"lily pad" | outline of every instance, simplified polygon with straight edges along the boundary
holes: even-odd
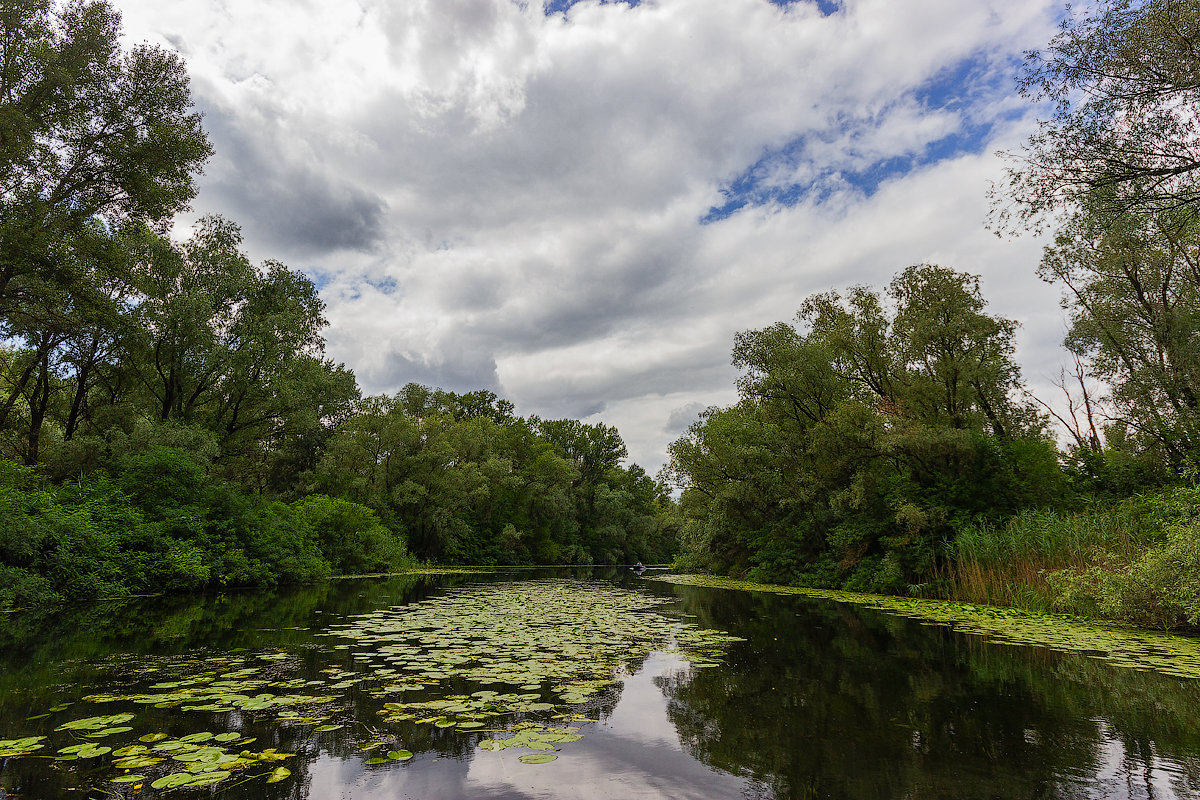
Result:
[[[146,776],[139,774],[130,774],[114,778],[109,782],[120,784],[141,782],[146,780]]]
[[[34,736],[18,739],[0,740],[0,757],[13,757],[27,754],[43,747],[45,738],[44,736]]]
[[[538,753],[522,755],[518,760],[523,763],[528,764],[543,764],[556,760],[559,756],[552,754]]]
[[[271,773],[266,782],[269,783],[276,783],[282,781],[291,775],[291,771],[284,767],[277,767]]]

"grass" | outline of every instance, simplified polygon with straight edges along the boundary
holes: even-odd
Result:
[[[1135,561],[1162,538],[1163,520],[1156,514],[1150,513],[1143,502],[1130,501],[1111,507],[1072,513],[1026,511],[1002,525],[979,524],[966,526],[958,533],[954,555],[941,577],[950,599],[1043,611],[1062,610],[1062,575],[1080,575],[1097,568],[1117,572]]]

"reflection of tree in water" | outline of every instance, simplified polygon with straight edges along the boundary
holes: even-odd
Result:
[[[1097,796],[1097,775],[1115,773],[1128,797],[1161,797],[1146,781],[1156,757],[1179,765],[1170,790],[1184,797],[1200,792],[1200,763],[1200,734],[1194,720],[1200,701],[1200,684],[1115,668],[1082,657],[991,645],[938,628],[843,605],[745,593],[680,588],[686,612],[697,614],[701,625],[724,628],[749,640],[732,648],[725,668],[679,672],[659,679],[671,719],[688,751],[707,764],[733,773],[753,776],[773,785],[777,797],[888,798],[1068,798]],[[1114,764],[1109,753],[1115,740],[1123,760]]]

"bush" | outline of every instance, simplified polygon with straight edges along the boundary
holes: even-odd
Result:
[[[1146,627],[1173,628],[1200,627],[1200,527],[1193,523],[1170,526],[1165,543],[1151,547],[1126,566],[1093,566],[1081,572],[1062,571],[1051,575],[1051,581],[1059,590],[1057,605],[1060,609],[1079,614],[1109,617]]]
[[[46,605],[58,602],[61,598],[46,578],[27,569],[0,564],[0,610]]]
[[[313,531],[321,553],[336,573],[343,574],[356,574],[396,570],[412,562],[402,538],[381,523],[375,513],[367,507],[347,500],[321,495],[310,495],[290,504],[298,523]]]

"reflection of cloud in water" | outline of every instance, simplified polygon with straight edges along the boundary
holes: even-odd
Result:
[[[347,759],[330,756],[324,753],[308,766],[310,777],[306,797],[312,800],[426,800],[432,798],[467,798],[473,795],[464,785],[465,775],[460,764],[449,758],[438,759],[435,753],[419,754],[416,759],[406,764],[395,764],[372,768],[364,766],[363,760],[369,756]]]
[[[1092,794],[1106,798],[1138,800],[1142,799],[1186,797],[1194,796],[1200,782],[1194,771],[1195,765],[1183,764],[1159,757],[1153,752],[1133,753],[1106,721],[1098,720],[1097,764],[1088,766],[1074,775],[1068,774],[1068,786],[1077,782],[1100,794]]]
[[[684,752],[666,712],[666,699],[653,681],[654,677],[686,667],[686,663],[677,656],[657,652],[648,658],[638,674],[625,679],[619,705],[603,723],[582,724],[583,740],[564,746],[557,761],[536,766],[522,764],[518,760],[525,750],[477,751],[468,768],[468,797],[514,797],[562,800],[582,798],[593,800],[686,800],[690,798],[741,797],[747,792],[746,780],[706,767]]]
[[[675,654],[653,653],[636,674],[625,678],[617,708],[600,723],[579,723],[584,739],[561,746],[558,760],[544,765],[521,764],[519,757],[534,751],[518,748],[496,752],[474,749],[470,757],[462,760],[430,753],[418,753],[411,762],[367,768],[360,758],[345,759],[323,754],[308,765],[309,779],[306,796],[312,800],[450,800],[485,797],[491,800],[705,800],[752,796],[756,788],[745,779],[709,768],[686,753],[667,714],[667,701],[654,678],[688,669],[687,662]]]
[[[620,702],[611,715],[604,720],[603,726],[619,736],[645,742],[661,743],[675,750],[683,750],[676,729],[667,717],[667,701],[659,687],[654,684],[652,679],[660,675],[674,673],[687,668],[687,661],[678,655],[659,652],[648,657],[637,675],[625,681]]]

